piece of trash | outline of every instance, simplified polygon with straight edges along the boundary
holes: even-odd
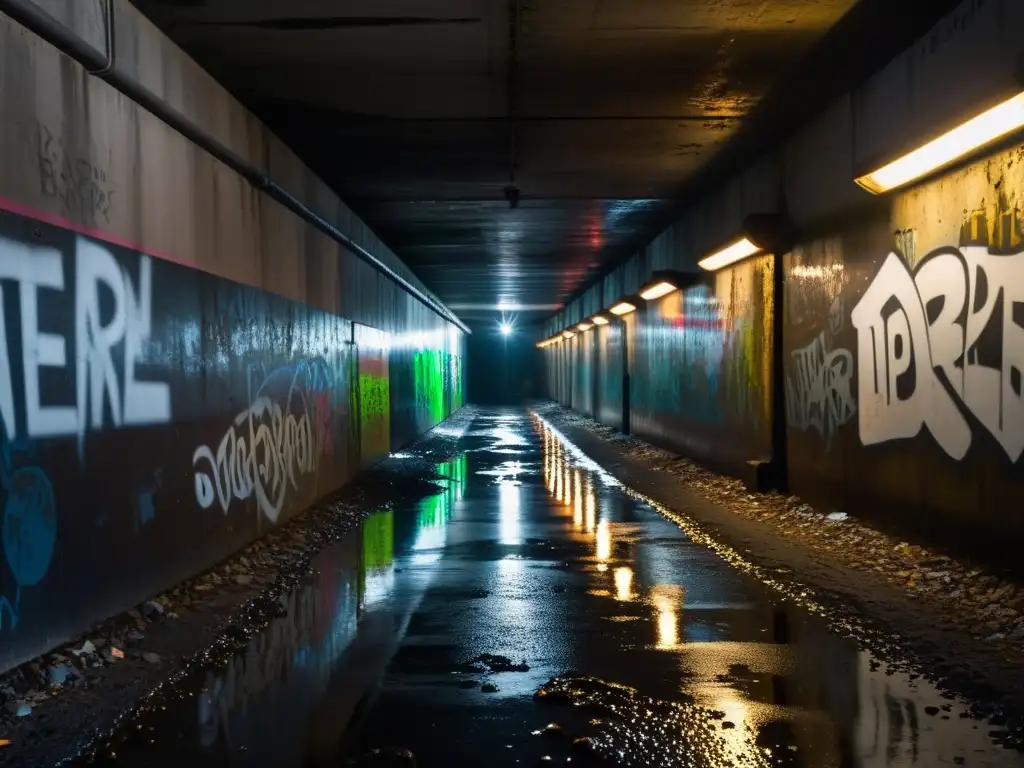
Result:
[[[840,522],[848,520],[848,514],[844,512],[838,511],[833,511],[826,516],[827,521]]]
[[[84,654],[92,654],[96,652],[96,646],[89,640],[85,640],[81,648],[70,651],[76,656],[80,656]]]
[[[114,658],[123,659],[125,656],[124,651],[116,647],[111,647],[110,653]]]
[[[4,739],[0,739],[0,747],[3,747],[10,746],[12,742],[8,739],[2,738]]]
[[[58,685],[62,685],[66,682],[72,671],[70,666],[66,664],[60,664],[49,667],[48,672],[48,676],[52,684]]]

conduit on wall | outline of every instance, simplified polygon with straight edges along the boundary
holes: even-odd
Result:
[[[65,29],[48,14],[28,0],[0,0],[0,10],[11,18],[79,63],[91,74],[99,78],[154,115],[194,144],[230,168],[255,187],[331,238],[442,317],[468,334],[472,331],[448,309],[401,276],[371,253],[255,167],[199,128],[150,91],[118,72],[114,66],[115,44],[112,0],[106,4],[106,22],[107,52],[100,52]]]

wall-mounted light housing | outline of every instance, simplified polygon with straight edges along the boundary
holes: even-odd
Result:
[[[577,335],[573,332],[568,330],[566,330],[562,332],[562,337],[566,339],[570,339]]]
[[[698,262],[698,266],[709,271],[718,270],[761,252],[780,254],[788,252],[797,243],[798,235],[795,223],[784,213],[757,213],[748,215],[744,218],[742,227],[744,235],[723,248],[711,254]]]
[[[974,151],[1005,137],[1024,126],[1024,93],[1019,93],[897,159],[867,174],[855,179],[856,183],[873,194],[880,194],[904,185],[960,160]]]
[[[580,323],[576,326],[578,330],[584,332],[592,328],[594,326],[590,323],[585,321]]]
[[[630,313],[636,310],[636,306],[628,301],[622,300],[610,308],[609,311],[613,314],[620,317]]]
[[[711,254],[697,263],[699,267],[708,271],[715,271],[747,258],[761,251],[761,249],[747,238],[743,237],[725,247]]]
[[[597,326],[603,326],[608,325],[610,321],[603,315],[599,314],[592,316],[591,321]]]
[[[679,289],[688,287],[699,280],[699,275],[679,272],[672,270],[658,270],[653,273],[651,278],[640,288],[639,297],[647,301],[657,300]]]

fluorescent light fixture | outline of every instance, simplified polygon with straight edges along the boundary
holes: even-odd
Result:
[[[717,270],[744,259],[757,253],[762,249],[745,237],[699,261],[698,266],[709,271]]]
[[[511,335],[513,331],[513,327],[511,323],[505,322],[500,323],[500,331],[502,335],[507,337]]]
[[[666,281],[661,281],[641,291],[640,296],[643,299],[649,301],[661,298],[677,289],[677,287],[671,283]]]
[[[957,127],[890,163],[855,180],[859,185],[873,194],[880,194],[906,184],[950,164],[976,150],[999,139],[1024,126],[1024,93],[1020,93],[963,123]]]
[[[594,315],[591,319],[595,326],[601,326],[608,325],[610,321],[602,315]]]
[[[577,327],[579,331],[586,331],[592,328],[594,326],[590,323],[585,321],[578,324]]]
[[[636,306],[626,301],[622,301],[611,307],[609,311],[616,316],[622,316],[634,311]]]
[[[562,335],[564,339],[569,339],[573,338],[576,334],[572,331],[566,330],[567,331],[563,331]]]

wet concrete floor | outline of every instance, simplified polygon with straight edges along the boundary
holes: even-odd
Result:
[[[320,553],[314,575],[281,601],[279,616],[223,667],[193,672],[90,757],[91,763],[129,765],[338,766],[378,748],[409,748],[420,766],[478,766],[585,765],[598,758],[622,766],[1024,766],[1024,756],[993,743],[996,727],[970,718],[967,703],[945,696],[919,676],[889,668],[803,610],[731,567],[622,487],[539,419],[520,411],[482,411],[462,441],[460,453],[438,469],[448,479],[446,491],[409,507],[376,512],[358,532]]]

